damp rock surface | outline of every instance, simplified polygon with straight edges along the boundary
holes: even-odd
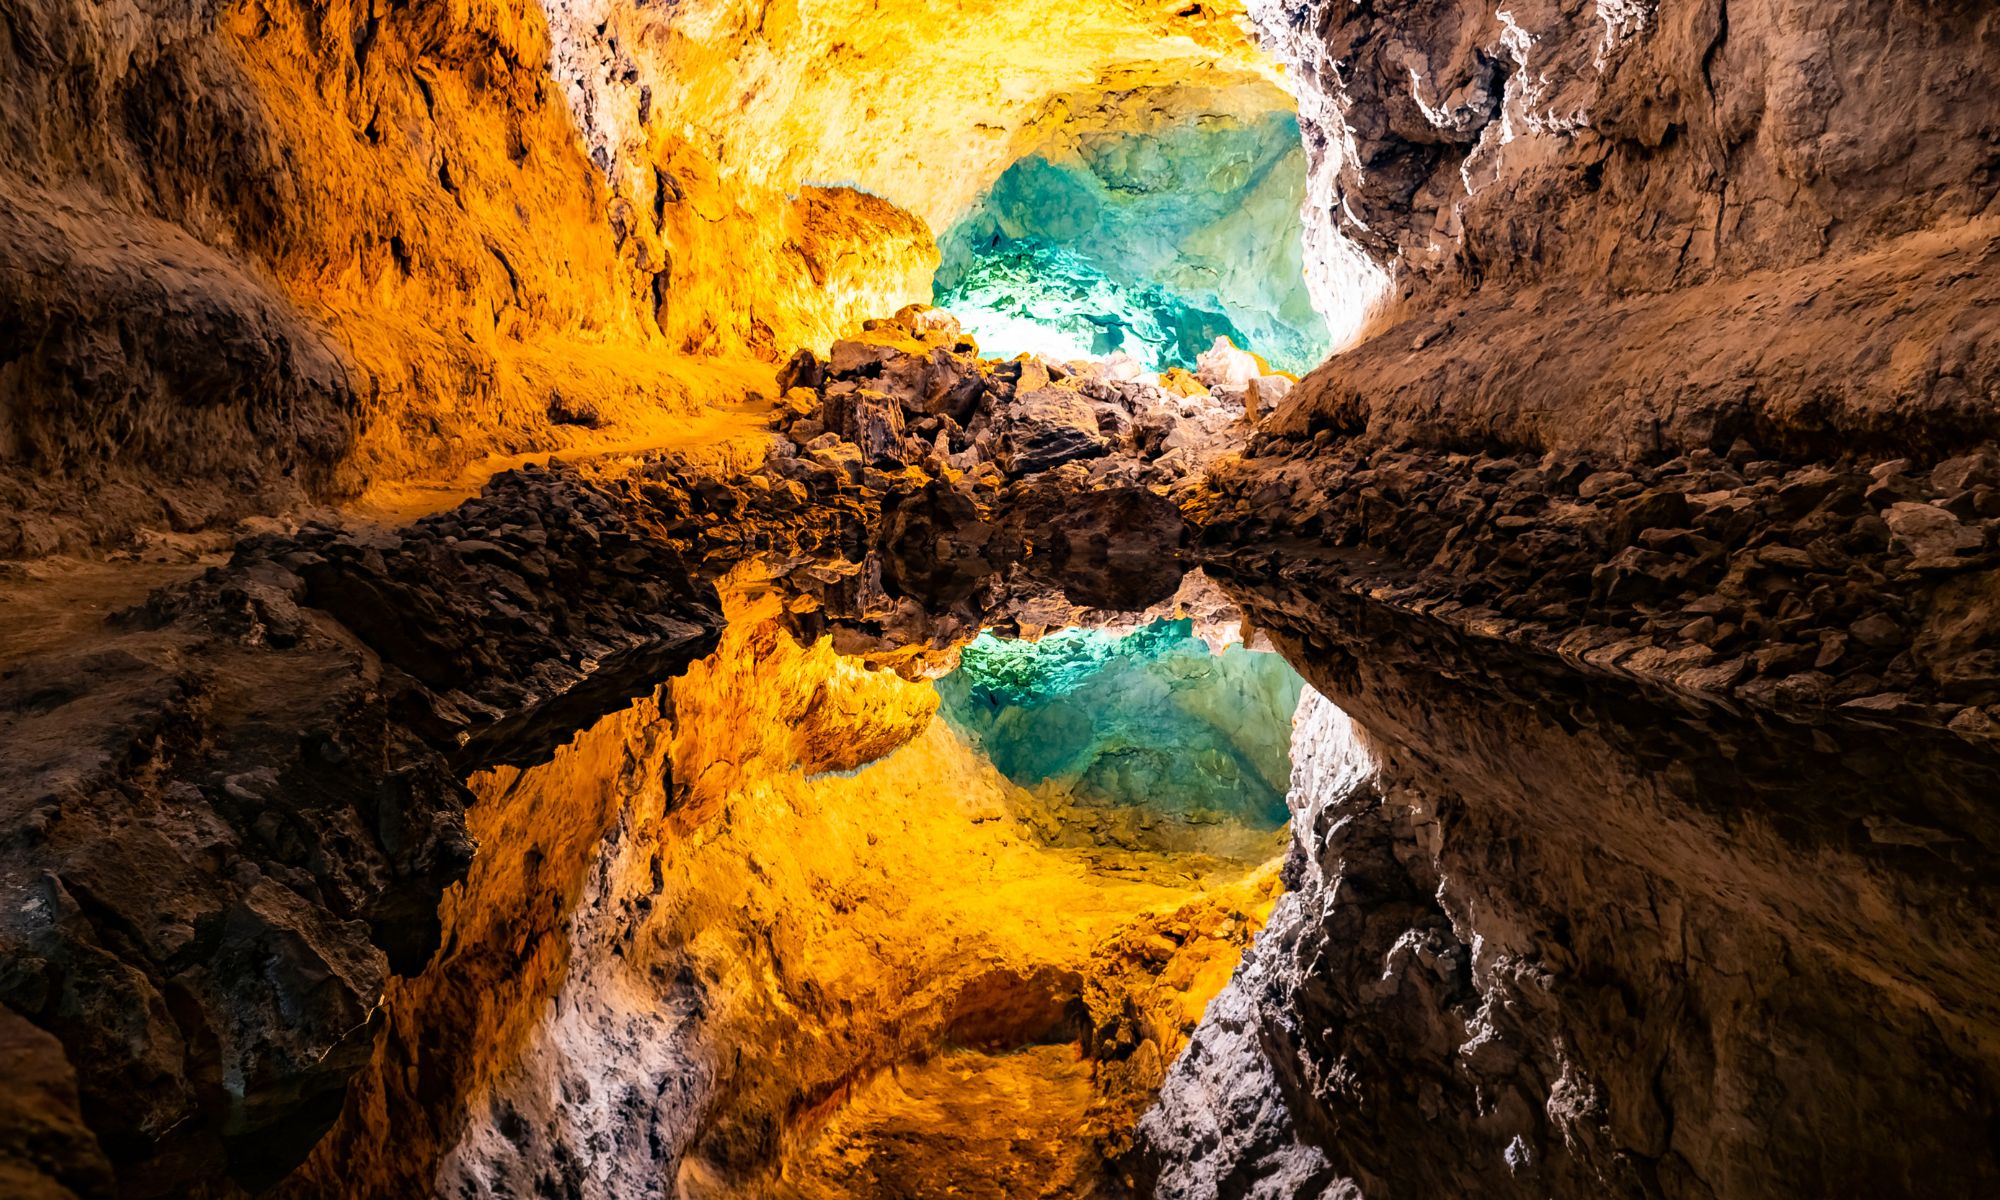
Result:
[[[772,1195],[938,1187],[937,1146],[977,1160],[965,1186],[1187,1197],[1983,1197],[2000,1192],[2000,904],[1992,798],[2000,792],[2000,239],[1994,216],[2000,13],[1972,0],[1482,2],[725,0],[133,5],[0,1],[0,558],[234,547],[200,578],[120,580],[111,622],[63,617],[0,652],[0,1050],[0,1189],[57,1196]],[[1075,819],[1091,781],[1154,792],[1159,770],[1056,772],[1056,792],[1023,789],[936,716],[938,679],[982,630],[1025,638],[1181,616],[1192,564],[1311,685],[1281,833],[1166,847]],[[923,300],[964,216],[1029,247],[986,281],[1138,307],[1194,371],[1041,354],[997,360]],[[1214,342],[1290,263],[1289,235],[1236,250],[1293,198],[1182,146],[1279,126],[1282,81],[1306,161],[1301,267],[1342,351],[1293,381]],[[413,493],[454,511],[381,522],[314,506]]]

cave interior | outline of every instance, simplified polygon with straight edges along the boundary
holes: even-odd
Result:
[[[2000,11],[1975,0],[1534,0],[1498,9],[1464,0],[320,0],[0,0],[0,1194],[31,1200],[614,1197],[618,1200],[1558,1200],[2000,1196]]]

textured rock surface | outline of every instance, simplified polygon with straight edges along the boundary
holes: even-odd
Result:
[[[1292,717],[1301,686],[1297,675],[1277,656],[1230,645],[1217,653],[1193,634],[1193,618],[1148,624],[1123,636],[1072,628],[1029,643],[981,637],[961,650],[959,669],[937,680],[942,715],[1014,783],[1077,806],[1065,815],[1063,832],[1108,829],[1120,844],[1158,849],[1220,844],[1223,832],[1268,832],[1284,824]]]
[[[1029,148],[1091,142],[1164,84],[1241,99],[1272,81],[1226,7],[737,3],[123,6],[0,0],[0,555],[113,540],[136,523],[194,527],[503,452],[657,432],[699,400],[686,354],[791,359],[768,456],[727,479],[675,452],[506,476],[477,503],[400,532],[332,522],[246,539],[229,565],[0,675],[0,1051],[29,1099],[0,1110],[0,1171],[17,1191],[230,1196],[293,1175],[296,1192],[774,1191],[773,1163],[836,1193],[932,1187],[917,1135],[1000,1157],[934,1090],[957,1069],[1036,1110],[1024,1160],[1059,1190],[1095,1155],[1161,1196],[1982,1196],[2000,1190],[1999,879],[2000,476],[1994,463],[1996,14],[1980,3],[1450,3],[1253,0],[1299,99],[1310,169],[1309,283],[1368,337],[1285,392],[1239,370],[1141,381],[1128,364],[984,363],[942,315],[913,307],[851,335],[846,318],[894,307],[934,261],[930,237]],[[1196,555],[1356,730],[1316,706],[1297,778],[1290,900],[1172,1074],[1166,1064],[1260,912],[1131,866],[1102,844],[1052,850],[1032,809],[908,699],[982,625],[1025,633],[1161,602]],[[757,551],[783,579],[728,653],[662,690],[720,624],[700,578]],[[759,671],[756,663],[864,652],[889,673]],[[878,833],[897,823],[964,852],[954,872]],[[1164,1079],[1136,1146],[1119,1133]],[[945,778],[965,807],[921,802]]]
[[[1011,163],[1061,130],[1081,132],[1126,120],[1115,98],[1154,87],[1183,86],[1225,93],[1218,112],[1241,112],[1244,92],[1267,96],[1277,72],[1243,27],[1240,3],[1188,7],[1161,0],[1116,0],[1084,9],[965,0],[920,4],[866,0],[791,0],[775,8],[745,0],[691,0],[670,10],[596,0],[546,0],[557,43],[554,71],[569,93],[590,152],[632,204],[644,210],[654,201],[653,162],[674,170],[661,148],[679,149],[750,188],[791,189],[802,183],[856,183],[942,231]],[[1019,42],[1025,29],[1046,31],[1028,53]]]
[[[777,422],[791,444],[777,453],[824,466],[841,464],[865,486],[884,487],[898,470],[951,479],[963,471],[977,487],[985,474],[1022,479],[1070,465],[1094,488],[1146,486],[1161,490],[1193,482],[1199,470],[1241,445],[1250,432],[1244,387],[1207,387],[1181,371],[1178,389],[1168,387],[1171,378],[1124,371],[1106,360],[1059,362],[1029,354],[1005,361],[981,360],[976,345],[943,310],[911,305],[892,319],[866,321],[858,336],[836,342],[824,364],[808,351],[794,357],[779,378],[788,398]],[[795,471],[775,463],[768,468],[786,475]]]
[[[1995,432],[1991,142],[1995,16],[1982,6],[1849,5],[1834,24],[1809,4],[1344,5],[1277,2],[1253,13],[1297,73],[1320,223],[1307,245],[1321,284],[1384,306],[1360,343],[1309,375],[1188,509],[1210,567],[1308,679],[1362,728],[1379,773],[1355,787],[1296,793],[1292,893],[1148,1119],[1132,1171],[1164,1195],[1236,1195],[1263,1176],[1269,1195],[1779,1196],[1814,1193],[1981,1195],[1995,1186],[1990,1133],[2000,1089],[1989,989],[1995,954],[1994,702],[1990,440]]]
[[[370,478],[442,466],[553,434],[547,410],[558,393],[601,409],[606,419],[694,405],[671,372],[628,352],[662,347],[640,304],[651,284],[621,261],[603,201],[544,68],[548,36],[538,13],[504,5],[417,5],[379,14],[344,3],[314,17],[215,3],[130,8],[26,0],[8,5],[0,103],[0,320],[10,332],[0,395],[6,510],[36,516],[0,545],[10,557],[121,535],[135,522],[186,527],[300,498],[350,494]]]
[[[9,1009],[0,1008],[0,1072],[9,1082],[0,1103],[0,1189],[21,1200],[72,1200],[113,1195],[113,1174],[81,1113],[75,1076],[59,1042]]]
[[[1226,333],[1292,371],[1307,371],[1326,355],[1330,339],[1306,292],[1299,224],[1306,160],[1288,98],[1275,88],[1221,93],[1160,88],[1104,97],[1081,131],[1066,128],[1008,169],[941,238],[935,302],[956,312],[991,351],[1038,350],[1058,358],[1123,350],[1157,369],[1194,366],[1195,354]],[[1029,338],[1068,346],[1066,354]]]
[[[1346,558],[1352,578],[1378,577],[1381,598],[1410,609],[1484,624],[1493,636],[1755,702],[1809,713],[1835,706],[1951,726],[1970,739],[1986,738],[2000,702],[2000,611],[1992,602],[2000,525],[1994,457],[1968,454],[1923,470],[1906,459],[1794,466],[1737,452],[1725,458],[1702,450],[1652,466],[1611,469],[1582,455],[1507,456],[1364,450],[1323,437],[1314,445],[1224,466],[1202,504],[1206,544],[1283,546],[1260,554],[1271,567],[1316,545]]]
[[[536,761],[595,714],[621,706],[709,644],[717,619],[665,531],[632,497],[540,471],[501,482],[476,503],[400,533],[321,527],[245,541],[230,564],[156,596],[85,647],[26,658],[0,675],[8,834],[0,866],[11,903],[0,926],[0,1000],[57,1037],[77,1071],[83,1112],[129,1194],[217,1194],[267,1183],[302,1158],[338,1111],[350,1077],[370,1060],[385,978],[420,968],[438,943],[438,895],[464,873],[476,850],[465,829],[463,773],[486,764]]]
[[[1627,455],[1725,445],[1740,433],[1767,449],[1808,442],[1821,453],[1864,437],[1902,449],[1940,449],[1971,433],[1991,437],[1995,350],[1991,308],[1993,84],[2000,67],[1993,13],[1978,4],[1919,10],[1886,0],[1849,4],[1835,23],[1813,2],[1490,6],[1471,3],[1370,5],[1264,0],[1252,12],[1270,45],[1295,68],[1319,225],[1308,242],[1322,290],[1355,305],[1386,288],[1392,303],[1377,335],[1315,376],[1288,411],[1288,428],[1370,422],[1379,433],[1538,448],[1587,445]]]
[[[1147,1120],[1134,1170],[1169,1195],[1234,1195],[1229,1181],[1283,1162],[1299,1186],[1271,1194],[1415,1194],[1775,1196],[1853,1190],[1972,1196],[1990,1189],[1999,1166],[1981,1132],[2000,1104],[1989,982],[1998,931],[1990,920],[1996,831],[1987,804],[2000,758],[1929,721],[1896,723],[1862,711],[1778,717],[1766,702],[1725,703],[1662,671],[1507,644],[1493,620],[1465,614],[1413,615],[1355,560],[1330,559],[1238,585],[1249,614],[1360,728],[1379,774],[1347,766],[1325,780],[1310,765],[1354,763],[1353,750],[1299,748],[1290,895],[1210,1024]],[[1236,1079],[1268,1076],[1285,1111],[1258,1104]]]
[[[951,5],[747,4],[726,0],[656,9],[634,4],[424,0],[382,11],[344,1],[312,11],[215,0],[165,7],[8,0],[0,71],[0,415],[0,556],[29,556],[119,542],[139,527],[193,529],[454,470],[485,455],[613,442],[672,442],[681,417],[722,396],[686,356],[770,360],[802,344],[822,348],[861,315],[929,297],[937,228],[1049,127],[1072,124],[1064,98],[1189,79],[1222,90],[1268,84],[1271,68],[1229,13],[1134,0],[1075,15],[1057,52],[1013,58],[1022,75],[997,97],[979,64],[1023,13],[969,0]]]
[[[1038,833],[1045,811],[932,717],[933,689],[791,639],[778,620],[783,593],[730,591],[731,624],[718,650],[653,697],[595,724],[543,765],[474,777],[471,828],[521,852],[481,858],[446,905],[447,947],[422,975],[393,985],[385,1001],[390,1029],[333,1134],[287,1189],[295,1195],[512,1195],[550,1189],[637,1195],[873,1195],[890,1158],[855,1174],[841,1147],[896,1131],[966,1138],[967,1157],[914,1156],[908,1169],[1001,1193],[1035,1169],[1010,1148],[1024,1139],[1067,1169],[1061,1195],[1101,1195],[1104,1167],[1269,904],[1276,878],[1267,837],[1252,860],[1049,847]],[[925,1101],[898,1102],[893,1078],[933,1070],[956,1054],[978,1060],[991,1079],[1046,1100],[1016,1127],[987,1115],[968,1127],[939,1122]]]

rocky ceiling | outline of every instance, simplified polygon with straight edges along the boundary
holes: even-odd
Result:
[[[372,484],[445,474],[478,456],[622,437],[672,440],[672,417],[755,379],[694,369],[689,362],[763,360],[828,341],[857,318],[928,297],[938,231],[1013,160],[1052,131],[1119,117],[1097,97],[1152,89],[1166,107],[1222,103],[1234,112],[1283,102],[1273,64],[1253,47],[1236,8],[1139,1],[1086,5],[687,2],[671,4],[245,2],[108,6],[76,0],[6,0],[0,67],[0,324],[23,334],[0,382],[0,455],[34,468],[6,484],[0,507],[35,517],[4,537],[14,554],[90,544],[147,522],[186,527],[270,504],[351,496]]]

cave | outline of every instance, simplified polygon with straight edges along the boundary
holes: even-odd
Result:
[[[1585,5],[1245,0],[996,5],[978,0],[408,0],[394,5],[0,1],[0,1194],[33,1200],[624,1197],[669,1200],[1231,1200],[1945,1198],[2000,1195],[2000,12],[1967,0],[1603,0]]]

